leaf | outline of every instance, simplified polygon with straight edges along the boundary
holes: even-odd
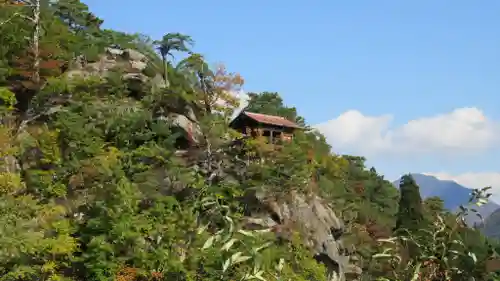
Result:
[[[414,274],[413,275],[411,281],[415,281],[419,279],[420,272],[421,266],[423,264],[419,263],[418,263],[415,268]]]
[[[255,232],[260,234],[265,233],[271,232],[271,230],[269,227],[268,229],[256,230],[255,231]]]
[[[205,224],[207,225],[204,225],[198,228],[197,233],[199,235],[203,233],[208,227],[209,224]]]
[[[461,254],[461,253],[455,250],[449,250],[449,252],[458,256],[462,255]]]
[[[233,261],[237,258],[242,255],[242,252],[238,252],[234,253],[231,257],[231,258]]]
[[[469,256],[471,257],[474,263],[478,262],[477,261],[477,258],[475,254],[471,252],[469,252],[468,255]]]
[[[216,204],[218,202],[214,201],[210,201],[202,203],[202,206],[205,207]]]
[[[393,258],[394,256],[395,255],[388,254],[378,253],[380,254],[376,254],[372,255],[373,260],[374,259],[385,258]]]
[[[262,278],[262,274],[265,272],[262,270],[260,271],[255,274],[254,273],[254,277],[260,280],[265,281],[267,280],[263,277]]]
[[[455,239],[451,241],[452,244],[456,244],[461,246],[465,246],[464,243],[460,240]]]
[[[214,242],[215,236],[212,236],[208,239],[207,239],[202,248],[202,249],[206,249],[212,246],[213,242]]]
[[[236,241],[238,241],[237,239],[233,238],[232,238],[221,247],[221,251],[225,251],[229,250]]]
[[[483,198],[481,198],[479,199],[478,200],[476,204],[477,206],[481,206],[489,202],[485,199]]]
[[[377,239],[377,242],[390,243],[395,244],[397,239],[399,238],[395,237],[391,237],[393,238],[383,239]]]
[[[230,226],[229,232],[232,233],[234,228],[234,223],[232,219],[228,216],[224,216],[224,219],[228,221],[229,223],[229,228]]]
[[[231,256],[231,259],[234,265],[235,264],[240,263],[250,259],[252,258],[249,256],[241,256],[242,252],[237,252]]]
[[[249,237],[254,237],[252,233],[248,231],[240,230],[238,230],[238,233],[242,234]]]
[[[259,247],[254,249],[254,250],[256,253],[268,247],[274,243],[272,242],[267,242],[265,243]]]
[[[284,266],[285,262],[286,261],[282,258],[280,258],[277,268],[276,268],[278,272],[281,272]]]
[[[224,272],[229,268],[231,260],[231,258],[227,259],[223,264],[222,271]]]
[[[232,225],[233,221],[229,216],[224,216],[224,220],[225,219],[230,223],[231,223]]]

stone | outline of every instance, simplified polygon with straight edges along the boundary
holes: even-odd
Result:
[[[11,155],[7,155],[5,156],[0,158],[0,172],[12,173],[16,173],[20,171],[22,169],[21,168],[17,159],[17,158]]]
[[[310,245],[316,259],[325,265],[330,281],[344,281],[347,273],[351,276],[360,274],[360,268],[352,264],[351,257],[344,248],[342,239],[342,235],[345,231],[345,227],[342,221],[321,197],[315,196],[311,198],[307,198],[303,195],[292,193],[287,200],[281,201],[277,201],[266,196],[265,192],[256,192],[251,195],[250,204],[259,204],[251,210],[267,210],[267,212],[258,211],[253,213],[251,217],[246,219],[246,226],[255,230],[258,226],[267,228],[282,225],[293,222],[294,228],[302,230],[302,234],[307,238],[306,244]]]
[[[109,47],[111,48],[106,48],[106,52],[111,55],[114,56],[119,56],[123,55],[124,51],[120,49],[116,48],[113,48]]]
[[[141,73],[127,73],[122,76],[123,81],[124,80],[133,80],[138,81],[142,83],[146,83],[148,81],[148,77]]]
[[[147,59],[146,55],[143,54],[138,51],[131,49],[127,49],[122,53],[131,61],[135,61],[146,62],[147,60]]]
[[[132,70],[135,70],[141,72],[147,67],[147,63],[142,61],[130,61],[130,63]]]

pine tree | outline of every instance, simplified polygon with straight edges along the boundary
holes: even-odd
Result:
[[[400,191],[401,195],[399,203],[399,210],[397,216],[396,226],[396,230],[407,230],[410,232],[414,232],[418,230],[421,226],[424,218],[423,214],[422,199],[420,194],[419,187],[411,175],[407,174],[402,177],[400,181]]]

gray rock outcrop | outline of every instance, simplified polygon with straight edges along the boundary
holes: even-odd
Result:
[[[298,229],[306,240],[306,245],[308,245],[315,255],[316,260],[324,264],[328,271],[329,280],[334,281],[341,281],[346,280],[346,274],[355,277],[361,275],[361,269],[352,263],[355,259],[351,259],[351,254],[343,244],[342,239],[342,235],[345,230],[343,222],[338,218],[333,210],[319,197],[306,198],[305,196],[294,193],[290,194],[289,198],[285,201],[279,202],[269,198],[263,193],[256,192],[252,195],[253,207],[254,212],[251,217],[247,218],[247,226],[250,228],[260,228],[277,227],[292,224],[294,229]]]
[[[103,77],[105,77],[114,71],[123,71],[123,78],[127,80],[127,77],[134,79],[140,79],[141,81],[145,81],[149,78],[143,73],[148,65],[148,60],[146,56],[136,50],[128,49],[123,50],[114,48],[107,48],[104,53],[100,55],[98,60],[94,62],[86,62],[81,58],[77,58],[72,65],[70,70],[66,72],[66,75],[71,78],[76,77],[82,77],[84,78],[97,75]]]
[[[94,62],[86,62],[81,58],[76,60],[65,74],[69,79],[73,78],[106,77],[114,73],[121,73],[121,79],[129,85],[129,88],[140,89],[144,89],[149,86],[152,91],[164,88],[166,84],[160,73],[146,73],[149,66],[149,60],[147,56],[136,50],[128,49],[106,48],[105,52]],[[179,109],[180,112],[168,112],[166,116],[162,116],[168,120],[175,126],[182,128],[185,132],[189,142],[197,143],[200,135],[200,129],[196,121],[196,117],[192,108],[187,108]]]

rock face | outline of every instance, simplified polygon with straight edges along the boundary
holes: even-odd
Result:
[[[127,49],[107,48],[97,61],[93,62],[83,62],[81,59],[77,59],[65,74],[69,78],[86,78],[94,76],[106,77],[113,73],[120,73],[122,80],[126,82],[130,88],[138,88],[151,87],[151,90],[164,88],[166,84],[160,73],[154,73],[154,71],[147,71],[149,66],[149,61],[147,56],[133,49]],[[185,114],[175,113],[170,113],[166,118],[171,121],[174,125],[183,129],[190,143],[197,143],[199,138],[200,132],[199,126],[195,123],[196,117],[192,108],[186,108],[181,110]]]
[[[149,79],[143,72],[148,67],[148,60],[146,56],[136,50],[128,49],[123,50],[114,48],[107,48],[103,54],[99,56],[99,59],[95,62],[84,62],[80,59],[75,60],[71,68],[66,74],[69,77],[88,77],[94,75],[98,75],[104,77],[113,71],[123,71],[122,79],[136,79],[145,82]]]
[[[325,265],[328,271],[329,280],[334,281],[341,281],[346,280],[346,274],[355,278],[361,274],[361,269],[352,263],[351,254],[342,243],[342,235],[344,232],[344,224],[335,214],[333,210],[319,197],[306,198],[302,195],[295,194],[291,194],[286,201],[280,202],[267,198],[265,194],[256,192],[252,196],[252,216],[247,219],[247,225],[249,228],[270,227],[277,227],[292,224],[294,229],[299,229],[306,240],[306,243],[314,253],[317,260]]]

